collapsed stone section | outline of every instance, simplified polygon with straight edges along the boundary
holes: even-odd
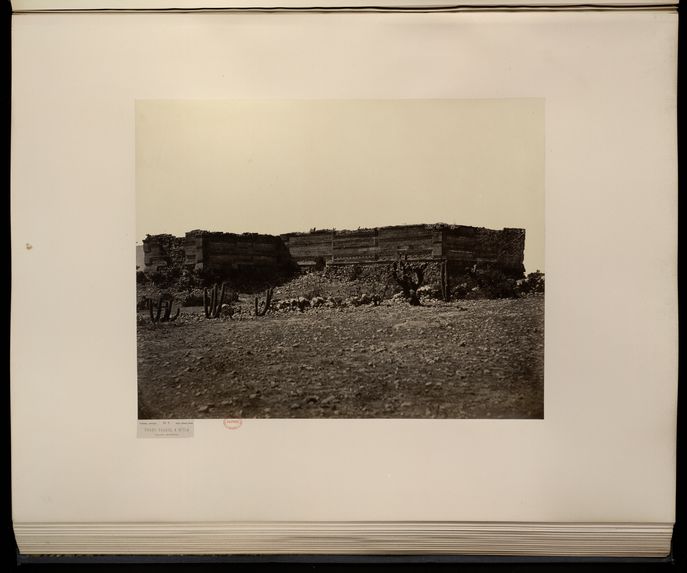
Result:
[[[148,235],[143,241],[144,263],[144,268],[145,272],[170,270],[184,267],[186,260],[185,243],[186,241],[184,237],[177,237],[170,234],[159,234],[154,236]]]
[[[342,265],[370,265],[387,264],[399,259],[399,255],[409,260],[432,262],[445,261],[450,275],[459,275],[477,266],[481,270],[497,270],[511,277],[520,278],[524,273],[525,230],[510,228],[498,230],[458,225],[437,224],[433,225],[406,225],[353,230],[315,230],[305,233],[287,233],[279,236],[253,233],[240,234],[194,230],[179,238],[169,235],[148,236],[144,241],[145,270],[149,272],[175,267],[220,275],[247,271],[278,272],[296,264],[303,269],[321,268]]]

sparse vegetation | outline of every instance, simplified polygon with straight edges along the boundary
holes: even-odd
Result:
[[[538,270],[528,274],[526,278],[518,281],[518,292],[523,295],[534,294],[543,294],[545,290],[545,277],[543,273]]]
[[[158,300],[157,304],[154,303],[152,299],[147,299],[147,305],[151,322],[155,324],[162,322],[166,322],[175,321],[178,317],[180,313],[180,309],[178,306],[177,309],[176,314],[172,315],[174,299],[161,296]]]
[[[137,276],[138,299],[139,413],[140,417],[209,418],[234,417],[297,418],[329,417],[480,418],[542,418],[543,412],[544,275],[538,271],[518,280],[496,272],[474,269],[463,276],[452,275],[449,286],[440,266],[401,259],[394,264],[324,267],[260,292],[254,286],[239,293],[224,282],[201,289],[180,281],[162,290]],[[421,305],[408,305],[414,293]],[[228,316],[233,321],[206,320]]]
[[[219,286],[215,284],[208,294],[208,289],[204,289],[203,294],[203,304],[205,316],[207,318],[219,318],[224,302],[225,291],[226,285],[222,283],[221,290],[219,290]]]
[[[255,307],[254,311],[256,317],[266,316],[264,315],[269,311],[272,298],[274,288],[268,288],[265,292],[265,302],[260,302],[259,297],[255,297],[255,301],[254,303]]]
[[[401,288],[405,299],[413,306],[417,306],[421,304],[418,292],[424,282],[424,274],[427,267],[427,263],[413,263],[408,261],[407,254],[403,259],[399,254],[399,260],[393,263],[390,268],[390,274],[396,282]]]
[[[309,302],[321,298],[327,306],[356,305],[361,297],[370,299],[373,304],[392,299],[396,293],[402,293],[404,300],[409,300],[413,285],[408,285],[408,295],[393,276],[392,265],[358,265],[356,271],[352,271],[351,266],[327,267],[322,271],[314,271],[299,275],[291,280],[277,286],[267,285],[273,292],[271,307],[284,309],[283,300],[306,298]],[[543,273],[536,271],[518,280],[496,271],[482,271],[475,269],[460,276],[452,275],[449,284],[443,266],[433,263],[424,269],[422,285],[415,290],[418,299],[424,304],[433,301],[451,302],[456,301],[522,297],[544,292],[545,278]],[[167,296],[173,296],[184,307],[204,307],[204,297],[212,298],[200,287],[191,288],[174,285],[161,290],[152,283],[137,276],[137,310],[147,309],[147,299],[157,297],[161,293]],[[230,289],[226,282],[225,305],[238,301],[238,289]],[[244,291],[253,302],[256,293],[265,291],[249,285]],[[293,308],[306,309],[301,301],[300,305],[294,302]],[[397,274],[402,279],[404,274],[397,265]],[[334,299],[340,299],[341,303],[333,303]],[[411,274],[411,279],[417,281],[417,277]]]

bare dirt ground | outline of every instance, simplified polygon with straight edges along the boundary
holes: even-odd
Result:
[[[544,295],[535,295],[517,299],[463,301],[412,307],[404,303],[385,302],[381,305],[274,312],[262,317],[247,316],[248,297],[242,319],[205,319],[201,308],[183,308],[177,321],[152,325],[139,315],[138,345],[139,419],[245,418],[543,418],[544,326]]]

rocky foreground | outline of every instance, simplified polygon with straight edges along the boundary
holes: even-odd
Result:
[[[417,307],[397,302],[331,308],[324,305],[306,310],[270,312],[262,318],[248,315],[250,300],[234,305],[241,311],[233,318],[206,319],[201,308],[183,308],[177,321],[151,324],[143,311],[139,316],[138,353],[139,419],[188,418],[543,418],[544,366],[544,295],[533,295],[518,299],[466,300],[451,303],[435,302]]]

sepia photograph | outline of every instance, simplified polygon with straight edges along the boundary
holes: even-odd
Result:
[[[136,248],[138,420],[288,418],[544,419],[545,264],[544,259],[544,99],[524,98],[452,100],[140,100],[136,102]]]

